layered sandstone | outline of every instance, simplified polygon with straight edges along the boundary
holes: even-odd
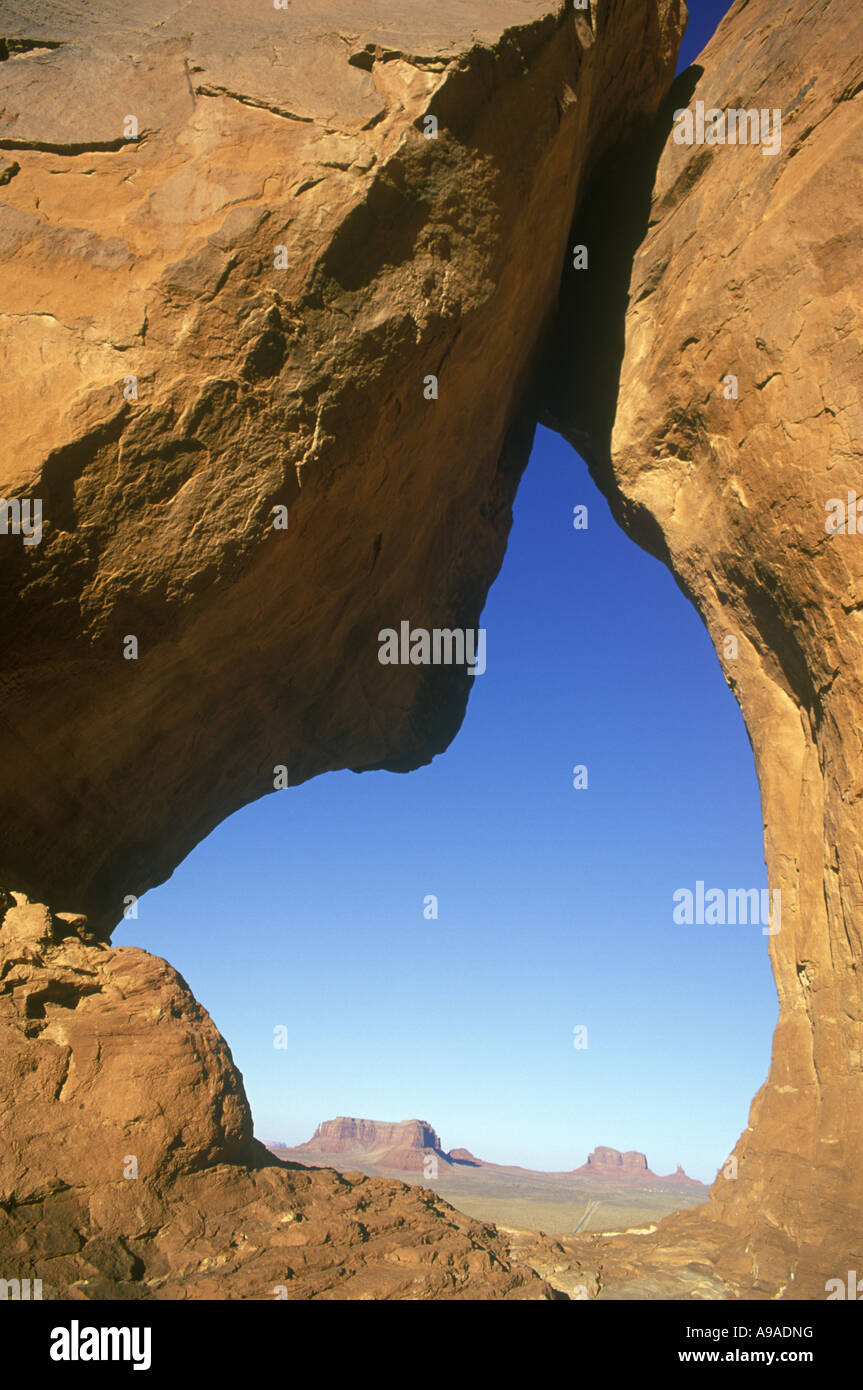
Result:
[[[607,1146],[599,1146],[593,1150],[582,1167],[573,1171],[582,1174],[594,1173],[643,1176],[649,1173],[646,1155],[637,1151],[622,1152]]]
[[[399,15],[376,0],[296,0],[284,11],[256,0],[1,2],[0,405],[5,433],[0,495],[43,506],[41,538],[0,535],[0,714],[6,734],[0,789],[0,872],[6,915],[0,936],[4,1036],[13,1062],[0,1131],[0,1240],[6,1276],[39,1274],[50,1296],[265,1297],[291,1279],[291,1297],[546,1297],[546,1285],[512,1263],[495,1233],[398,1184],[295,1171],[278,1164],[252,1140],[242,1083],[214,1027],[167,964],[106,943],[128,900],[159,882],[224,815],[273,789],[337,767],[412,769],[444,748],[460,725],[470,684],[465,668],[381,667],[376,633],[403,620],[425,627],[473,627],[503,556],[515,490],[531,446],[537,354],[553,318],[574,208],[598,159],[653,116],[671,75],[683,22],[683,0],[615,0],[587,15],[558,0],[446,0]],[[121,1067],[125,1037],[135,1065]]]
[[[346,1157],[353,1162],[363,1161],[378,1167],[408,1172],[422,1172],[427,1158],[432,1157],[439,1163],[450,1164],[450,1158],[443,1150],[437,1132],[424,1121],[414,1120],[392,1123],[347,1117],[340,1117],[320,1124],[310,1140],[285,1151],[287,1156],[300,1162]]]
[[[261,0],[72,1],[0,0],[0,32],[7,37],[0,149],[12,161],[0,206],[0,399],[5,445],[0,494],[43,500],[42,542],[0,544],[0,709],[9,732],[0,798],[0,879],[107,932],[121,917],[126,899],[159,882],[226,814],[274,789],[338,767],[412,769],[446,747],[461,722],[471,680],[463,667],[392,667],[379,664],[377,632],[405,620],[425,628],[474,626],[504,553],[515,489],[529,452],[534,416],[521,410],[541,340],[553,314],[574,206],[596,159],[654,113],[671,74],[682,28],[683,0],[612,0],[592,18],[560,0],[451,0],[401,9],[372,0],[295,0],[285,11]]]
[[[596,250],[589,284],[567,276],[546,417],[585,451],[618,519],[636,539],[667,563],[705,621],[746,720],[761,786],[769,885],[781,893],[781,928],[768,939],[781,1007],[769,1077],[753,1103],[748,1127],[714,1185],[708,1215],[726,1228],[727,1269],[783,1296],[824,1297],[825,1281],[863,1263],[863,1023],[860,847],[863,836],[860,729],[863,700],[863,548],[860,534],[830,532],[831,499],[846,500],[860,478],[863,413],[860,183],[863,142],[863,17],[853,0],[752,0],[735,4],[694,68],[679,80],[654,136],[606,165],[584,210],[579,233]],[[677,144],[671,135],[674,109],[697,108],[721,112],[744,107],[781,114],[781,152],[765,155],[763,145]]]
[[[50,1286],[86,1298],[134,1286],[138,1296],[262,1295],[291,1277],[300,1296],[470,1296],[544,1296],[546,1285],[519,1272],[496,1236],[401,1185],[275,1166],[251,1139],[245,1095],[225,1044],[169,966],[105,944],[125,900],[159,881],[227,813],[272,789],[277,766],[295,782],[335,767],[411,769],[444,747],[459,725],[470,683],[464,669],[380,667],[375,634],[384,626],[473,626],[501,558],[537,409],[583,451],[622,525],[669,565],[705,620],[747,722],[761,782],[770,887],[782,892],[781,928],[769,941],[781,1007],[770,1074],[708,1206],[638,1238],[524,1245],[524,1256],[565,1290],[584,1274],[596,1296],[823,1297],[825,1280],[863,1266],[859,1151],[863,1137],[859,716],[863,569],[856,526],[830,532],[825,521],[857,483],[861,430],[859,199],[863,24],[852,0],[739,0],[642,144],[628,141],[654,114],[673,68],[682,8],[671,0],[611,0],[586,14],[542,0],[412,7],[408,23],[375,3],[295,1],[287,12],[244,0],[47,5],[2,1],[0,145],[0,397],[6,446],[0,493],[44,502],[41,543],[0,536],[0,709],[6,734],[0,802],[0,864],[3,1027],[12,1064],[0,1130],[0,1243],[29,1276],[35,1258],[51,1264]],[[696,104],[782,113],[782,150],[672,142],[673,110]],[[590,271],[565,274],[554,346],[537,369],[571,241],[590,247]],[[144,1161],[145,1183],[116,1171],[130,1155]]]

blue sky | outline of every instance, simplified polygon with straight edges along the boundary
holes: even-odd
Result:
[[[687,0],[690,18],[686,33],[681,47],[678,64],[678,72],[694,61],[714,32],[719,22],[731,7],[731,0]]]
[[[437,1127],[445,1147],[464,1146],[489,1159],[544,1169],[572,1169],[598,1144],[641,1149],[660,1173],[682,1162],[691,1174],[709,1181],[746,1124],[750,1100],[765,1077],[777,1008],[765,937],[757,926],[677,926],[672,920],[672,894],[681,886],[766,887],[758,788],[745,728],[704,628],[666,570],[622,535],[576,454],[556,436],[541,430],[517,500],[509,550],[482,619],[488,634],[488,670],[476,679],[463,728],[446,754],[412,775],[335,773],[263,799],[222,824],[115,933],[115,944],[136,944],[165,957],[182,973],[228,1040],[245,1080],[259,1137],[300,1143],[322,1119],[345,1113],[388,1121],[419,1117]],[[697,52],[725,5],[695,4],[684,63]],[[576,504],[589,506],[588,530],[572,529]],[[588,766],[588,789],[572,788],[575,764]],[[438,897],[438,920],[423,916],[429,894]],[[274,1028],[287,1028],[288,1049],[274,1048]],[[587,1027],[587,1048],[574,1048],[574,1028]]]

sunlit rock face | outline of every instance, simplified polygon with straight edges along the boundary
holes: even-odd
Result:
[[[780,923],[768,936],[781,1007],[770,1074],[706,1210],[673,1218],[638,1243],[568,1244],[571,1267],[594,1272],[599,1296],[823,1297],[827,1281],[863,1266],[859,726],[861,573],[859,216],[861,16],[852,0],[739,1],[663,108],[684,18],[677,0],[612,0],[585,13],[540,0],[414,6],[406,18],[376,3],[264,5],[254,2],[0,4],[0,404],[4,428],[0,554],[0,711],[6,736],[0,787],[0,995],[12,1066],[0,1146],[5,1249],[55,1258],[54,1281],[86,1298],[130,1281],[148,1298],[180,1277],[212,1297],[219,1283],[210,1266],[243,1219],[269,1231],[285,1178],[253,1142],[242,1084],[223,1039],[168,965],[105,945],[126,901],[161,880],[224,815],[279,785],[338,767],[412,769],[446,746],[458,727],[472,682],[465,666],[381,665],[381,629],[473,628],[504,552],[514,496],[538,413],[583,451],[622,525],[669,565],[704,618],[746,719],[761,781],[770,890],[781,894]],[[304,1255],[305,1295],[457,1297],[506,1256],[464,1231],[448,1293],[385,1243],[355,1258],[353,1291],[334,1294],[365,1196],[347,1199],[331,1266]],[[101,1145],[124,1161],[137,1141],[158,1209],[129,1216],[140,1187],[93,1159]],[[506,1266],[481,1296],[547,1296],[546,1286]],[[302,1177],[321,1223],[345,1193],[312,1174]],[[107,1084],[127,1043],[138,1060],[119,1090]],[[541,1275],[561,1258],[524,1246]],[[401,1220],[389,1186],[373,1202]],[[191,1200],[206,1213],[199,1231],[186,1222]],[[406,1216],[439,1231],[440,1211]]]
[[[713,1188],[710,1215],[730,1227],[721,1250],[727,1269],[775,1295],[825,1297],[825,1283],[863,1262],[863,999],[861,995],[861,672],[863,668],[863,523],[858,517],[863,432],[860,293],[863,14],[851,0],[813,7],[802,0],[753,0],[736,4],[691,72],[680,79],[652,139],[605,169],[581,224],[582,240],[595,239],[595,276],[566,278],[545,416],[585,450],[621,524],[667,563],[703,617],[746,720],[760,778],[770,888],[781,893],[781,922],[767,935],[781,1005],[770,1075],[753,1103],[749,1126]],[[755,112],[759,143],[729,143],[730,110]],[[632,170],[649,171],[630,200],[619,192]],[[651,151],[662,154],[650,189]],[[728,999],[728,1028],[734,1028],[735,1000]],[[622,356],[621,377],[604,375]]]
[[[57,913],[19,893],[0,892],[0,1116],[0,1267],[6,1280],[40,1279],[43,1299],[444,1299],[549,1299],[554,1293],[531,1268],[512,1259],[502,1234],[449,1208],[434,1193],[395,1182],[280,1164],[255,1141],[241,1075],[212,1020],[168,963],[136,948],[113,948],[95,938],[82,917]]]
[[[459,727],[472,679],[463,666],[382,666],[377,633],[406,621],[420,628],[473,628],[503,556],[515,489],[529,451],[535,413],[523,408],[541,339],[554,310],[573,212],[588,171],[604,151],[652,116],[671,77],[683,22],[681,0],[614,1],[591,16],[550,0],[455,0],[411,6],[294,0],[286,10],[255,0],[36,3],[4,3],[0,168],[0,407],[5,431],[0,494],[41,507],[40,535],[0,536],[0,712],[7,729],[0,800],[0,879],[108,931],[128,900],[161,880],[226,815],[287,779],[292,784],[335,767],[413,769],[443,749]]]
[[[133,898],[162,880],[226,814],[278,787],[337,767],[411,769],[432,758],[457,732],[473,677],[464,666],[381,665],[381,629],[472,629],[504,554],[513,497],[533,439],[540,353],[553,320],[574,210],[596,163],[653,118],[671,78],[684,20],[683,0],[611,0],[587,13],[549,0],[451,0],[397,8],[367,0],[294,0],[284,9],[255,0],[0,2],[0,407],[5,437],[0,479],[0,717],[6,735],[0,776],[0,1026],[10,1058],[0,1135],[0,1248],[7,1277],[44,1277],[45,1297],[262,1297],[442,1298],[550,1297],[548,1285],[509,1256],[502,1236],[399,1184],[284,1169],[254,1143],[241,1079],[217,1030],[170,966],[139,951],[110,949],[107,936]]]

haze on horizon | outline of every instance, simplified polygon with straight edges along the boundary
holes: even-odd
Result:
[[[259,1138],[297,1145],[337,1114],[392,1121],[420,1116],[438,1131],[445,1149],[463,1146],[490,1161],[549,1171],[577,1167],[596,1145],[644,1151],[654,1172],[671,1173],[680,1162],[691,1176],[710,1182],[747,1123],[750,1100],[765,1077],[778,1002],[760,927],[676,926],[671,895],[701,879],[721,887],[766,887],[759,792],[745,727],[702,624],[665,569],[624,537],[573,451],[555,436],[541,430],[517,500],[509,551],[481,621],[488,631],[489,670],[474,683],[463,727],[446,753],[411,775],[333,773],[250,805],[219,827],[117,932],[118,945],[133,941],[172,960],[213,1015],[243,1072]],[[572,527],[573,506],[588,505],[588,531]],[[574,765],[588,766],[588,789],[573,789]],[[438,896],[438,920],[423,916],[429,894]],[[274,1047],[274,1028],[287,1029],[287,1050]],[[574,1047],[581,1026],[587,1028],[587,1048]]]
[[[465,1147],[489,1161],[551,1172],[576,1168],[597,1145],[644,1152],[656,1173],[672,1173],[679,1162],[691,1176],[710,1183],[747,1122],[749,1103],[766,1075],[777,1004],[764,936],[757,927],[680,927],[671,923],[671,893],[700,879],[718,887],[766,888],[759,795],[747,734],[705,630],[667,572],[622,535],[575,453],[542,429],[518,496],[507,556],[481,621],[488,633],[488,671],[474,682],[464,725],[448,751],[410,775],[337,773],[250,805],[217,828],[164,885],[141,900],[139,921],[122,924],[115,939],[163,954],[180,969],[227,1039],[243,1073],[259,1138],[301,1144],[323,1119],[344,1115],[394,1121],[421,1116],[439,1132],[444,1148]],[[695,0],[679,66],[692,62],[728,6],[722,0]],[[589,506],[588,531],[572,529],[573,506]],[[574,766],[588,766],[588,789],[573,789]],[[425,899],[438,897],[438,920],[424,917]],[[273,1047],[277,1028],[287,1029],[288,1049]],[[588,1047],[572,1045],[583,1026]]]

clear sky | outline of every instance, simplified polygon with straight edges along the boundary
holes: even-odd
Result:
[[[732,7],[731,0],[687,0],[690,19],[679,56],[678,71],[682,70],[695,61],[698,55],[714,32],[720,20]]]
[[[544,1169],[575,1168],[598,1143],[643,1150],[660,1173],[681,1162],[692,1175],[709,1181],[747,1123],[749,1102],[766,1074],[777,1009],[765,938],[758,926],[677,926],[672,920],[672,894],[680,887],[766,887],[758,787],[745,728],[704,628],[666,570],[622,535],[576,454],[556,436],[541,430],[518,497],[508,553],[481,620],[488,633],[488,670],[476,679],[463,728],[446,754],[412,775],[333,773],[248,806],[217,829],[115,934],[115,944],[136,944],[165,957],[182,973],[228,1040],[246,1083],[259,1137],[293,1144],[309,1138],[319,1120],[345,1114],[384,1120],[424,1118],[439,1131],[445,1147],[465,1146],[486,1159]],[[696,3],[683,64],[698,52],[725,6]],[[588,530],[572,529],[575,505],[588,505]],[[588,766],[588,789],[573,789],[574,765]],[[439,898],[438,920],[423,916],[429,894]],[[273,1047],[277,1026],[288,1029],[288,1049]],[[573,1047],[578,1027],[587,1028],[587,1047]]]

